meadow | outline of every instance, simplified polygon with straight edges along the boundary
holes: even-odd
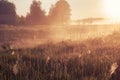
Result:
[[[3,26],[0,27],[0,76],[0,80],[119,80],[120,78],[119,76],[120,72],[120,31],[120,25],[82,25],[80,26],[45,26],[25,27]]]

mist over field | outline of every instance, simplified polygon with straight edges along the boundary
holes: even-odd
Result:
[[[31,47],[36,46],[40,44],[43,44],[47,42],[55,42],[55,43],[57,42],[70,40],[73,41],[80,41],[91,38],[102,37],[106,36],[113,33],[113,32],[118,31],[120,30],[120,29],[119,25],[115,24],[117,25],[111,24],[113,25],[72,25],[74,26],[70,25],[67,26],[63,25],[65,26],[49,25],[51,26],[47,25],[43,25],[29,26],[1,26],[0,29],[0,44],[10,44],[15,47],[19,48],[20,47]]]
[[[5,25],[0,27],[0,74],[1,72],[0,78],[6,80],[14,80],[12,79],[19,80],[68,80],[115,80],[119,78],[120,60],[120,29],[119,24],[110,24],[108,25],[71,25],[63,26],[57,25],[47,26],[43,25],[31,26],[9,26]]]

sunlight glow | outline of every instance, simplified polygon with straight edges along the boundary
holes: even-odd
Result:
[[[104,6],[103,4],[105,12],[107,17],[110,18],[115,21],[120,21],[120,9],[119,11],[120,5],[120,0],[103,0],[104,2],[103,1]]]

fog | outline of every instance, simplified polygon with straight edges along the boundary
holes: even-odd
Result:
[[[120,30],[120,26],[119,28],[118,25],[86,25],[72,26],[68,26],[70,25],[66,26],[65,25],[63,26],[57,26],[57,25],[52,26],[48,26],[42,25],[44,26],[35,25],[37,26],[21,26],[17,27],[13,26],[6,26],[0,27],[0,44],[4,44],[8,43],[15,47],[31,47],[36,46],[40,44],[51,42],[57,43],[56,42],[71,40],[69,41],[81,41],[89,38],[102,37],[103,37],[109,34],[112,34],[112,32],[117,31],[119,31]]]

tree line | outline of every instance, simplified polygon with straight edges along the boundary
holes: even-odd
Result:
[[[6,0],[0,0],[0,24],[17,25],[15,24],[20,25],[43,25],[58,24],[68,24],[70,20],[71,12],[70,6],[68,2],[65,0],[59,0],[53,5],[51,5],[51,7],[48,13],[48,15],[46,15],[45,9],[44,11],[41,7],[41,4],[43,4],[39,1],[33,0],[31,6],[30,4],[30,9],[29,13],[25,16],[18,16],[16,12],[16,8],[15,4],[10,2]]]

